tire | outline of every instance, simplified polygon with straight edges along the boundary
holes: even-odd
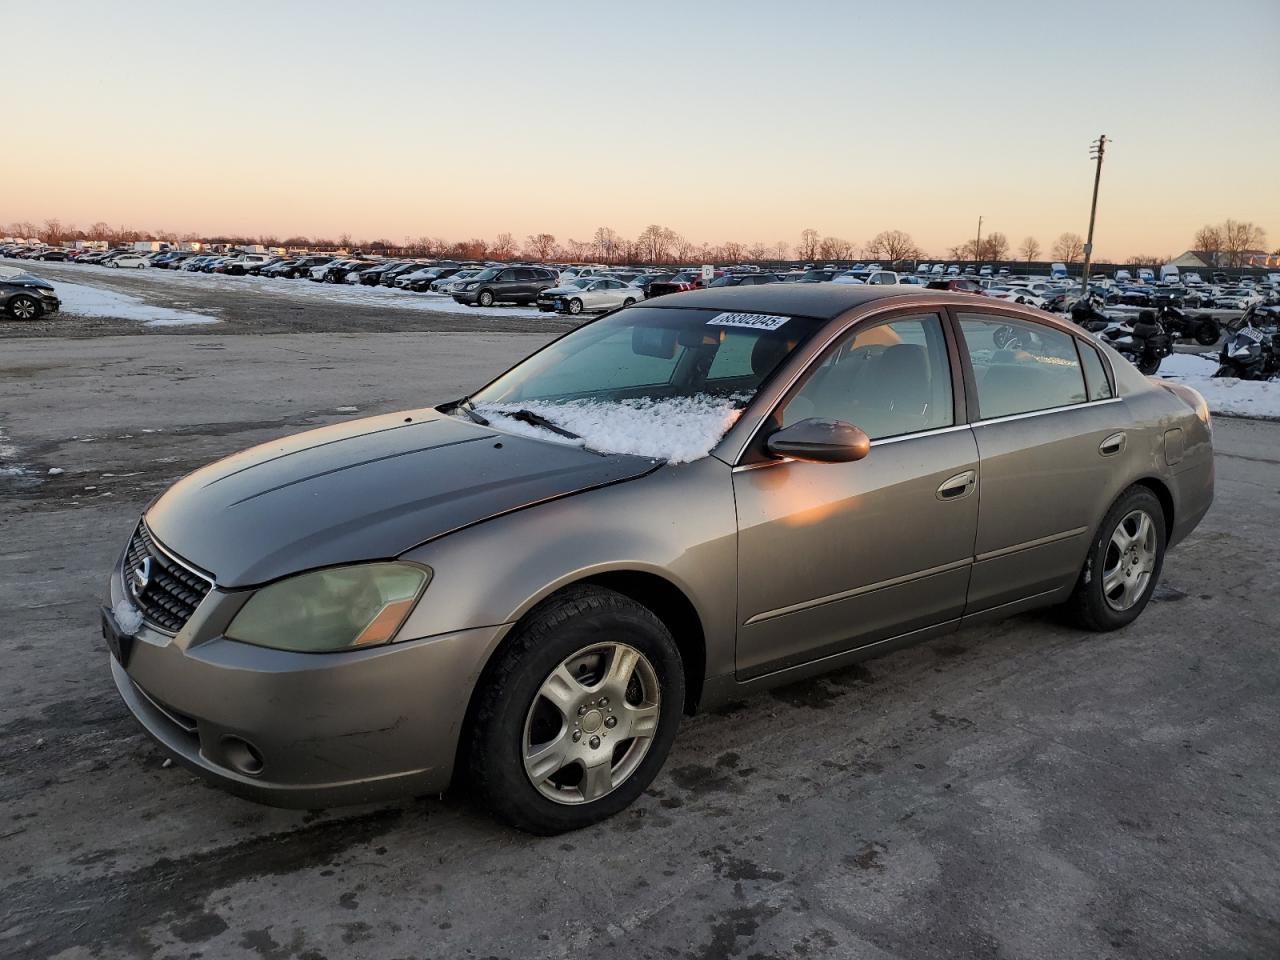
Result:
[[[42,307],[36,299],[24,294],[19,294],[10,299],[6,307],[6,311],[10,317],[16,320],[35,320],[42,314]]]
[[[1221,329],[1216,320],[1207,317],[1202,320],[1197,328],[1194,339],[1202,346],[1211,346],[1217,343],[1221,336]]]
[[[1141,373],[1147,376],[1151,376],[1157,373],[1161,363],[1161,358],[1148,359],[1144,357],[1140,357],[1135,365]]]
[[[1144,610],[1161,575],[1167,539],[1163,509],[1159,500],[1148,488],[1134,485],[1124,491],[1107,512],[1095,534],[1074,592],[1066,604],[1066,609],[1080,626],[1094,631],[1103,632],[1119,629],[1134,621]],[[1123,537],[1132,537],[1131,552],[1122,549]],[[1145,517],[1148,525],[1143,527],[1140,517]],[[1118,579],[1112,575],[1118,571]]]
[[[583,309],[583,302],[578,298],[572,298],[568,303],[568,312],[573,315],[576,315],[581,313]]]
[[[330,273],[326,273],[323,278],[323,282],[327,283],[332,284],[336,283],[337,281],[334,275]]]
[[[137,265],[137,269],[143,269],[147,266],[146,263],[141,263]]]
[[[637,302],[634,298],[625,298],[622,304],[623,308],[629,307]]]
[[[582,585],[564,590],[534,609],[485,669],[475,696],[466,746],[472,792],[498,817],[524,831],[545,836],[583,828],[620,812],[639,796],[662,767],[677,732],[684,703],[684,674],[680,655],[668,630],[648,608],[612,590]],[[626,704],[639,704],[646,736],[624,737],[609,745],[609,732],[630,722]],[[588,780],[582,759],[595,756],[605,761],[589,768],[601,774]],[[526,765],[542,751],[543,767],[531,770]],[[609,677],[612,669],[622,663],[622,682]],[[558,708],[544,693],[551,689],[564,705]],[[597,790],[605,791],[592,799],[586,795]]]
[[[491,307],[494,303],[494,294],[489,290],[482,290],[477,297],[477,305],[485,307]]]

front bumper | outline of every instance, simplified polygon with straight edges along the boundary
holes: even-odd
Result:
[[[221,634],[247,595],[213,590],[176,637],[144,625],[123,646],[111,642],[110,668],[119,694],[135,718],[169,755],[206,779],[238,795],[275,806],[310,808],[368,802],[442,792],[448,786],[470,696],[486,659],[508,629],[508,625],[479,628],[357,651],[328,654],[303,654],[265,649],[227,639]],[[118,565],[110,581],[111,610],[126,595]],[[119,629],[109,609],[103,610],[104,633]]]
[[[469,305],[473,305],[478,302],[479,290],[474,291],[453,291],[451,295],[455,301],[461,303]]]

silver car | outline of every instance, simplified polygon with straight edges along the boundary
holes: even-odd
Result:
[[[1209,412],[1195,390],[1147,378],[1079,328],[1042,312],[968,295],[890,287],[773,284],[701,290],[638,304],[579,327],[463,400],[316,429],[265,444],[202,468],[178,482],[145,511],[112,573],[102,621],[117,689],[143,727],[179,761],[234,792],[270,803],[311,807],[437,792],[461,782],[505,820],[546,834],[581,827],[622,810],[644,790],[664,763],[683,715],[1030,608],[1064,605],[1084,628],[1109,631],[1130,624],[1149,602],[1166,552],[1198,524],[1213,500],[1213,468]]]
[[[581,277],[541,291],[537,297],[536,304],[542,312],[557,311],[575,315],[585,312],[601,312],[628,306],[644,298],[643,290],[619,279],[608,277]]]

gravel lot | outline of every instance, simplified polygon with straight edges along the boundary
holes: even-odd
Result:
[[[0,678],[0,957],[344,958],[772,957],[1264,957],[1280,955],[1280,790],[1276,583],[1280,581],[1280,425],[1217,420],[1218,503],[1199,530],[1170,557],[1155,604],[1127,631],[1088,636],[1037,615],[967,632],[685,721],[666,770],[631,811],[573,836],[541,840],[510,832],[451,796],[373,808],[294,812],[256,806],[211,789],[163,759],[134,725],[112,688],[95,612],[106,574],[143,506],[167,483],[209,459],[300,428],[452,398],[545,341],[557,322],[297,303],[288,295],[267,301],[245,290],[218,294],[221,325],[153,330],[66,318],[48,322],[64,336],[8,341],[0,372],[0,601],[4,671]],[[103,281],[165,303],[145,276]],[[125,330],[165,336],[92,336]]]

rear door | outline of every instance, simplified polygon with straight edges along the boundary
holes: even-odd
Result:
[[[1047,325],[979,311],[955,312],[971,399],[977,403],[969,412],[981,462],[982,481],[974,562],[966,612],[971,614],[1071,587],[1080,570],[1093,528],[1105,510],[1112,467],[1127,442],[1125,405],[1114,397],[1103,370],[1086,383],[1080,349],[1094,350],[1071,335]],[[1093,350],[1090,367],[1100,372],[1103,365]]]
[[[857,462],[830,464],[771,459],[741,464],[732,473],[739,525],[739,620],[736,669],[742,680],[959,619],[965,602],[978,513],[978,452],[971,432],[958,417],[948,330],[938,313],[909,313],[857,325],[818,360],[774,413],[773,424],[781,427],[813,416],[843,420],[861,426],[873,440],[869,456]]]

